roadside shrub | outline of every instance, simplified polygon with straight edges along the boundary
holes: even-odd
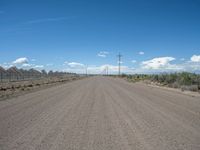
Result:
[[[138,82],[136,81],[146,80],[150,80],[151,82],[155,82],[160,84],[163,85],[170,87],[177,88],[181,88],[183,90],[197,91],[200,90],[200,76],[199,74],[184,72],[180,72],[182,73],[172,73],[154,74],[150,75],[144,74],[140,74],[128,75],[126,76],[129,81]]]
[[[198,85],[190,85],[189,88],[190,91],[198,91]]]
[[[198,91],[198,86],[196,85],[192,85],[188,86],[184,85],[185,86],[181,86],[181,90],[183,91],[187,90],[188,91],[196,91],[194,92]]]
[[[170,83],[170,87],[175,88],[179,88],[181,86],[177,83],[179,82],[175,82],[171,84]]]

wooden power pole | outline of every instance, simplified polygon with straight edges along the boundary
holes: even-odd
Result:
[[[121,71],[121,59],[122,55],[120,53],[117,55],[118,59],[118,74],[120,77]]]

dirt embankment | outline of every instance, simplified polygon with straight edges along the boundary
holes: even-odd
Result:
[[[62,84],[68,82],[75,80],[81,79],[84,77],[75,76],[72,76],[68,77],[58,77],[44,78],[33,80],[22,81],[12,82],[1,82],[0,85],[0,100],[4,100],[8,98],[9,98],[23,94],[34,91],[49,87],[56,85]]]

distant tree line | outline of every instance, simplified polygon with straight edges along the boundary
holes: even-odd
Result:
[[[37,79],[45,77],[63,77],[69,75],[71,76],[76,74],[72,73],[62,72],[57,71],[53,72],[55,71],[51,71],[47,72],[46,70],[37,71],[39,70],[33,69],[34,68],[28,70],[24,69],[18,69],[17,67],[13,67],[6,69],[4,69],[4,68],[0,66],[0,82],[7,82],[11,81],[26,80]]]
[[[179,73],[171,73],[153,74],[148,75],[146,74],[141,74],[127,75],[123,74],[122,77],[126,77],[129,80],[135,82],[143,80],[147,80],[152,82],[156,82],[163,85],[175,88],[180,88],[183,90],[200,91],[200,74],[191,73],[187,72],[183,72]]]

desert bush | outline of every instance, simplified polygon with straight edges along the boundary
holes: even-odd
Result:
[[[188,85],[184,85],[182,86],[181,87],[182,92],[183,91],[187,90],[188,91],[198,91],[198,85],[192,85],[186,86]]]
[[[156,74],[146,75],[148,74],[143,74],[127,75],[127,79],[130,81],[134,81],[135,82],[143,80],[148,80],[152,82],[156,82],[162,85],[164,85],[175,88],[181,88],[183,90],[197,91],[200,90],[200,76],[199,74],[184,72],[180,72],[182,73],[170,73]]]

